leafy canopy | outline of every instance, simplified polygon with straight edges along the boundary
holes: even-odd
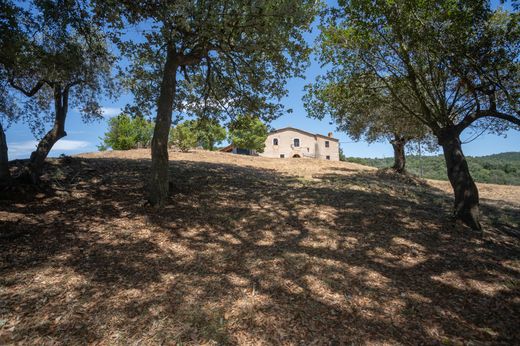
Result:
[[[151,141],[153,130],[153,123],[150,122],[141,117],[132,118],[124,113],[122,113],[115,117],[108,119],[109,130],[105,134],[99,149],[104,150],[111,148],[115,150],[125,150],[134,149],[140,146],[144,147],[148,147]]]
[[[197,139],[196,124],[193,120],[189,120],[182,123],[180,123],[176,126],[170,129],[169,144],[171,146],[173,146],[186,153],[188,150],[197,146]]]
[[[12,1],[4,0],[0,5],[4,11],[0,21],[0,26],[3,48],[0,54],[0,75],[4,88],[9,84],[9,89],[3,88],[2,93],[9,93],[9,97],[21,104],[20,114],[36,134],[41,134],[45,121],[54,118],[56,92],[64,95],[62,107],[66,110],[71,107],[77,108],[85,121],[101,118],[100,98],[104,96],[112,96],[115,88],[111,74],[111,69],[114,59],[107,45],[106,37],[92,19],[88,1],[83,0],[67,1],[50,0],[44,1],[28,1],[23,7]]]
[[[266,141],[268,134],[267,126],[258,118],[248,115],[243,115],[230,124],[229,129],[229,138],[231,143],[237,148],[254,150],[260,153],[264,151]]]
[[[212,119],[200,119],[195,122],[194,130],[196,131],[198,144],[202,146],[205,150],[214,150],[216,145],[222,143],[227,137],[227,133],[226,129],[219,124],[216,120]]]
[[[20,9],[10,2],[1,0],[0,3],[0,47],[3,47],[0,51],[0,126],[7,128],[12,122],[16,122],[22,114],[15,99],[10,91],[8,80],[8,73],[7,66],[12,66],[15,56],[15,52],[22,33],[18,22],[19,18],[18,13]]]
[[[369,93],[382,87],[385,94],[394,100],[392,104],[400,118],[412,117],[427,127],[441,139],[448,129],[458,134],[469,126],[478,127],[499,133],[511,126],[520,125],[519,104],[519,67],[518,63],[520,30],[518,13],[510,13],[500,9],[492,10],[488,1],[461,0],[435,0],[353,1],[343,0],[322,19],[322,31],[319,42],[322,62],[330,66],[330,75],[337,75],[331,81],[350,87],[357,84],[360,89]],[[354,110],[355,99],[360,93],[349,91],[343,95],[350,112]]]
[[[313,84],[309,84],[305,88],[307,92],[304,98],[304,105],[310,117],[322,119],[328,114],[335,121],[338,130],[346,132],[349,136],[355,140],[363,139],[368,142],[384,140],[392,141],[397,138],[407,141],[423,139],[428,135],[428,128],[413,117],[403,112],[392,96],[387,93],[383,84],[379,82],[375,76],[369,75],[347,76],[329,71],[324,76],[319,76]],[[413,98],[409,96],[403,96],[409,103],[413,102]]]
[[[125,84],[134,94],[136,103],[142,109],[153,111],[157,105],[166,58],[171,56],[178,69],[174,72],[178,77],[174,110],[194,115],[218,118],[231,117],[248,113],[269,120],[281,114],[283,109],[278,100],[286,95],[285,85],[286,79],[301,75],[307,65],[309,52],[303,33],[309,29],[316,12],[316,2],[308,0],[270,0],[264,1],[226,0],[161,2],[160,6],[154,1],[126,1],[104,0],[95,2],[98,14],[108,19],[121,34],[117,39],[121,51],[130,60],[130,65],[124,72]],[[126,28],[134,34],[141,34],[139,39],[126,40]]]

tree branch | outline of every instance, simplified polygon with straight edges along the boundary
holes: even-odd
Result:
[[[488,110],[478,111],[466,116],[460,123],[455,126],[456,131],[460,134],[464,130],[476,121],[482,118],[489,117],[501,119],[512,123],[520,127],[520,118],[504,113],[495,110],[489,109]]]
[[[23,88],[23,87],[16,84],[13,78],[10,78],[8,81],[11,86],[12,87],[26,95],[27,97],[31,97],[35,95],[43,86],[45,82],[41,80],[37,82],[37,83],[32,89],[28,91]]]

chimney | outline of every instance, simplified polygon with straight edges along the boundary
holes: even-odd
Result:
[[[333,137],[333,133],[331,132],[329,132],[328,135],[328,137],[332,138]]]

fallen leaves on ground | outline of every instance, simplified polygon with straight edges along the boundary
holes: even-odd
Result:
[[[338,345],[349,344],[520,344],[520,275],[519,242],[520,202],[494,200],[483,204],[485,233],[481,236],[448,219],[452,201],[450,195],[426,184],[346,163],[305,160],[267,159],[209,152],[171,153],[172,196],[164,209],[158,210],[146,205],[145,184],[150,164],[147,150],[138,150],[122,153],[112,152],[49,160],[42,186],[14,186],[2,192],[0,203],[0,344],[127,344],[131,343],[154,344]]]

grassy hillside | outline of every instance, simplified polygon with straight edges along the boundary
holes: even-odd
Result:
[[[520,152],[508,152],[493,155],[478,157],[467,157],[471,173],[474,178],[477,182],[511,185],[520,185]],[[447,180],[445,161],[442,155],[436,156],[407,156],[407,169],[414,174],[421,175],[425,178],[443,180]],[[371,166],[379,168],[388,167],[393,164],[393,158],[373,159],[348,157],[347,161]]]

